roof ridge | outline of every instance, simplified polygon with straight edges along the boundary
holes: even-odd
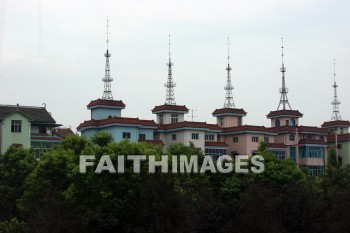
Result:
[[[15,105],[0,104],[0,107],[7,107],[20,108],[24,108],[39,109],[46,109],[45,107],[31,106]]]

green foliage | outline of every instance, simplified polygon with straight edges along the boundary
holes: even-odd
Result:
[[[109,155],[116,168],[118,163],[118,158],[123,155],[156,155],[160,157],[163,153],[163,148],[146,143],[136,143],[128,141],[112,142],[107,134],[96,134],[92,144],[83,137],[75,135],[70,136],[65,139],[62,146],[44,154],[39,161],[35,160],[32,150],[11,148],[4,156],[0,156],[0,222],[0,232],[114,232],[188,232],[192,233],[203,232],[219,233],[226,232],[347,232],[350,227],[349,219],[350,215],[350,167],[329,166],[325,175],[313,178],[301,170],[296,168],[296,164],[290,159],[280,160],[273,154],[267,151],[266,144],[260,142],[259,153],[264,158],[265,170],[262,174],[210,174],[163,174],[159,172],[148,174],[148,162],[142,162],[141,174],[134,174],[131,161],[125,161],[125,174],[94,173],[94,168],[88,168],[86,175],[79,172],[79,154],[96,155],[96,164],[102,155]],[[188,146],[179,143],[171,146],[167,152],[169,157],[176,155],[204,155],[192,143]]]
[[[328,157],[328,168],[330,169],[334,168],[338,168],[339,166],[338,161],[337,163],[336,150],[333,148],[329,150]]]
[[[105,131],[102,131],[95,133],[91,138],[92,143],[101,147],[107,146],[110,143],[114,141],[113,137],[112,137],[111,133]]]
[[[16,204],[16,200],[21,197],[24,191],[24,187],[23,184],[27,176],[35,169],[37,162],[34,156],[33,150],[29,150],[21,148],[10,147],[4,155],[0,156],[0,221],[1,221],[15,217],[17,215]]]
[[[82,137],[78,135],[68,135],[62,142],[62,147],[66,150],[73,150],[75,154],[76,155],[80,155],[84,149],[86,150],[89,145],[91,145],[86,138]]]
[[[172,155],[203,155],[203,154],[199,148],[195,148],[194,144],[191,141],[189,146],[186,146],[182,143],[176,143],[172,144],[168,150],[168,153]]]
[[[28,227],[25,225],[27,224],[22,221],[20,221],[15,218],[14,218],[9,221],[1,222],[0,223],[0,232],[3,233],[28,233],[29,231]]]

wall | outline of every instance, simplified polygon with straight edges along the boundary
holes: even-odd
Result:
[[[121,109],[111,108],[103,108],[97,107],[99,108],[95,108],[91,109],[91,119],[95,120],[99,120],[108,118],[110,116],[115,117],[113,116],[120,117],[121,117]]]
[[[160,123],[160,117],[158,116],[163,115],[163,124],[171,124],[171,115],[173,114],[177,114],[178,116],[178,122],[183,122],[184,120],[184,113],[180,113],[174,112],[172,113],[168,112],[164,112],[166,113],[161,113],[157,114],[157,123]]]
[[[133,142],[135,142],[139,140],[139,134],[145,134],[146,136],[146,140],[153,140],[153,129],[140,129],[136,127],[120,126],[110,126],[112,127],[108,127],[97,129],[88,129],[83,132],[82,131],[82,135],[88,138],[90,138],[97,132],[101,131],[105,131],[111,133],[112,137],[113,137],[115,142],[118,142],[123,140],[123,132],[129,132],[131,133],[131,137],[129,140]]]
[[[190,141],[193,142],[193,143],[196,148],[201,148],[204,152],[205,146],[205,131],[193,130],[186,130],[185,133],[185,145],[187,145],[188,146]],[[192,138],[192,133],[198,133],[199,135],[198,139],[197,140],[193,139]]]
[[[275,123],[277,119],[281,120],[280,121],[280,126],[284,126],[286,125],[286,121],[289,120],[289,122],[292,118],[293,119],[295,120],[295,124],[298,125],[299,125],[299,120],[298,118],[286,117],[279,117],[281,118],[275,118],[271,119],[271,127],[276,127],[276,124]]]
[[[244,133],[240,134],[226,135],[223,140],[223,136],[220,136],[220,141],[224,141],[227,143],[228,147],[227,152],[231,155],[233,151],[235,151],[240,154],[243,155],[252,155],[252,152],[257,150],[259,145],[260,141],[264,141],[264,137],[269,137],[269,143],[274,143],[275,141],[274,136],[262,134],[247,133]],[[258,142],[252,142],[252,137],[259,137]],[[238,137],[238,142],[236,143],[232,142],[234,137]]]
[[[237,116],[218,116],[217,119],[217,123],[220,127],[224,127],[225,128],[239,126],[239,117]],[[221,117],[223,120],[223,125],[219,124],[221,123]],[[243,123],[243,116],[242,119],[241,126]]]

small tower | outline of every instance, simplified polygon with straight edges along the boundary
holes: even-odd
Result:
[[[339,110],[339,106],[341,102],[339,100],[338,102],[337,91],[338,84],[337,86],[335,78],[336,74],[335,69],[336,63],[334,58],[333,66],[334,64],[334,72],[333,74],[334,78],[334,82],[333,86],[334,90],[334,97],[332,102],[331,103],[333,106],[333,113],[331,119],[333,121],[341,120],[341,116]]]
[[[228,37],[228,44],[227,42],[228,50],[227,48],[228,56],[227,54],[228,64],[226,68],[227,74],[227,78],[226,85],[224,88],[226,91],[224,106],[223,108],[217,109],[212,113],[213,117],[217,117],[217,123],[220,127],[225,128],[240,126],[243,124],[243,118],[247,113],[242,109],[235,108],[235,103],[234,105],[232,90],[234,89],[232,84],[231,81],[231,72],[232,68],[230,66],[230,41]]]
[[[284,52],[283,37],[282,39],[282,47],[281,45],[282,53],[282,66],[280,70],[282,74],[282,88],[280,88],[280,93],[281,95],[279,104],[276,111],[270,111],[270,112],[267,116],[268,119],[271,119],[271,127],[290,126],[297,126],[299,123],[299,119],[304,115],[297,110],[292,110],[287,97],[288,89],[286,86],[285,81],[285,75],[286,69],[284,65]]]
[[[226,67],[227,75],[227,79],[226,86],[223,88],[226,90],[226,94],[224,106],[226,108],[234,108],[235,106],[233,99],[233,97],[232,90],[234,89],[231,82],[231,73],[230,73],[232,69],[229,62],[230,60],[230,53],[229,49],[230,44],[229,37],[228,38],[228,44],[227,42],[228,48],[228,57],[227,55],[228,62],[228,66]]]
[[[170,34],[169,37],[169,62],[167,63],[168,69],[168,74],[167,83],[163,84],[166,88],[166,99],[165,104],[168,105],[176,105],[174,92],[174,88],[176,85],[177,84],[173,82],[172,71],[172,66],[174,65],[171,61],[171,56],[170,45],[171,47],[170,38]]]
[[[283,41],[283,37],[282,39],[282,44],[281,48],[282,50],[282,66],[280,70],[282,74],[282,88],[280,90],[281,95],[279,104],[277,110],[280,110],[281,105],[282,107],[282,109],[285,110],[287,105],[291,111],[291,107],[289,103],[287,95],[288,91],[288,88],[286,88],[285,79],[285,75],[286,69],[284,65],[284,53],[283,48],[284,50]]]
[[[172,73],[172,69],[173,63],[171,62],[170,39],[170,34],[169,36],[169,62],[167,63],[168,69],[168,76],[167,81],[168,82],[163,85],[166,87],[166,99],[165,104],[157,106],[155,106],[152,110],[152,114],[156,114],[157,118],[156,122],[159,124],[176,124],[180,122],[184,122],[185,120],[184,114],[187,114],[189,109],[184,105],[176,105],[174,93],[174,88],[176,85],[173,81]]]
[[[106,36],[107,34],[107,41],[106,39],[107,48],[106,52],[104,55],[106,58],[105,72],[105,76],[101,79],[104,83],[104,90],[103,94],[102,99],[107,100],[113,100],[113,98],[111,88],[111,83],[113,80],[113,79],[110,75],[110,70],[109,57],[111,57],[111,53],[110,55],[108,48],[109,40],[109,24],[107,19],[107,26],[106,24],[107,31]]]

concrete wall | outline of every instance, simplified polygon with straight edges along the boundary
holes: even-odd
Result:
[[[171,115],[173,114],[177,114],[178,116],[178,122],[183,122],[184,120],[184,113],[178,113],[174,112],[174,113],[167,112],[165,113],[161,113],[157,114],[157,123],[160,124],[160,115],[163,115],[163,124],[171,124]]]
[[[350,140],[346,141],[338,141],[338,145],[339,143],[341,146],[341,148],[337,150],[340,157],[341,155],[342,161],[342,166],[350,165]],[[331,143],[328,143],[328,147],[330,151],[331,148],[335,148],[335,142]]]
[[[163,141],[163,142],[166,146],[166,148],[169,148],[171,144],[176,143],[182,143],[185,145],[189,146],[191,141],[193,143],[196,148],[201,148],[204,152],[205,148],[205,133],[214,135],[214,142],[217,137],[216,133],[209,132],[211,133],[205,131],[199,130],[183,129],[185,130],[181,130],[170,132],[163,133],[165,132],[163,132],[159,134],[159,139]],[[198,139],[192,139],[192,133],[197,133],[198,135]],[[172,134],[176,134],[177,139],[176,140],[172,140]]]
[[[111,133],[112,137],[113,137],[115,142],[118,142],[123,140],[123,132],[129,132],[131,137],[129,140],[133,142],[135,142],[139,140],[139,134],[145,134],[146,136],[146,140],[153,140],[153,129],[140,129],[136,127],[118,126],[110,126],[112,127],[107,127],[98,129],[94,128],[92,129],[88,129],[83,132],[82,131],[82,135],[88,138],[90,138],[96,133],[100,131],[105,131]]]
[[[299,125],[299,120],[298,118],[286,117],[279,117],[281,118],[277,118],[271,119],[271,127],[276,127],[276,121],[277,119],[280,120],[280,126],[286,126],[287,124],[287,120],[291,121],[293,119],[295,120],[295,124],[298,125]]]
[[[121,117],[121,109],[109,108],[98,107],[98,108],[91,109],[91,119],[95,120],[99,120],[108,118],[109,116],[114,117]]]
[[[217,119],[217,124],[221,127],[225,128],[239,126],[243,124],[243,116],[242,119],[241,124],[239,124],[239,116],[218,116]]]

